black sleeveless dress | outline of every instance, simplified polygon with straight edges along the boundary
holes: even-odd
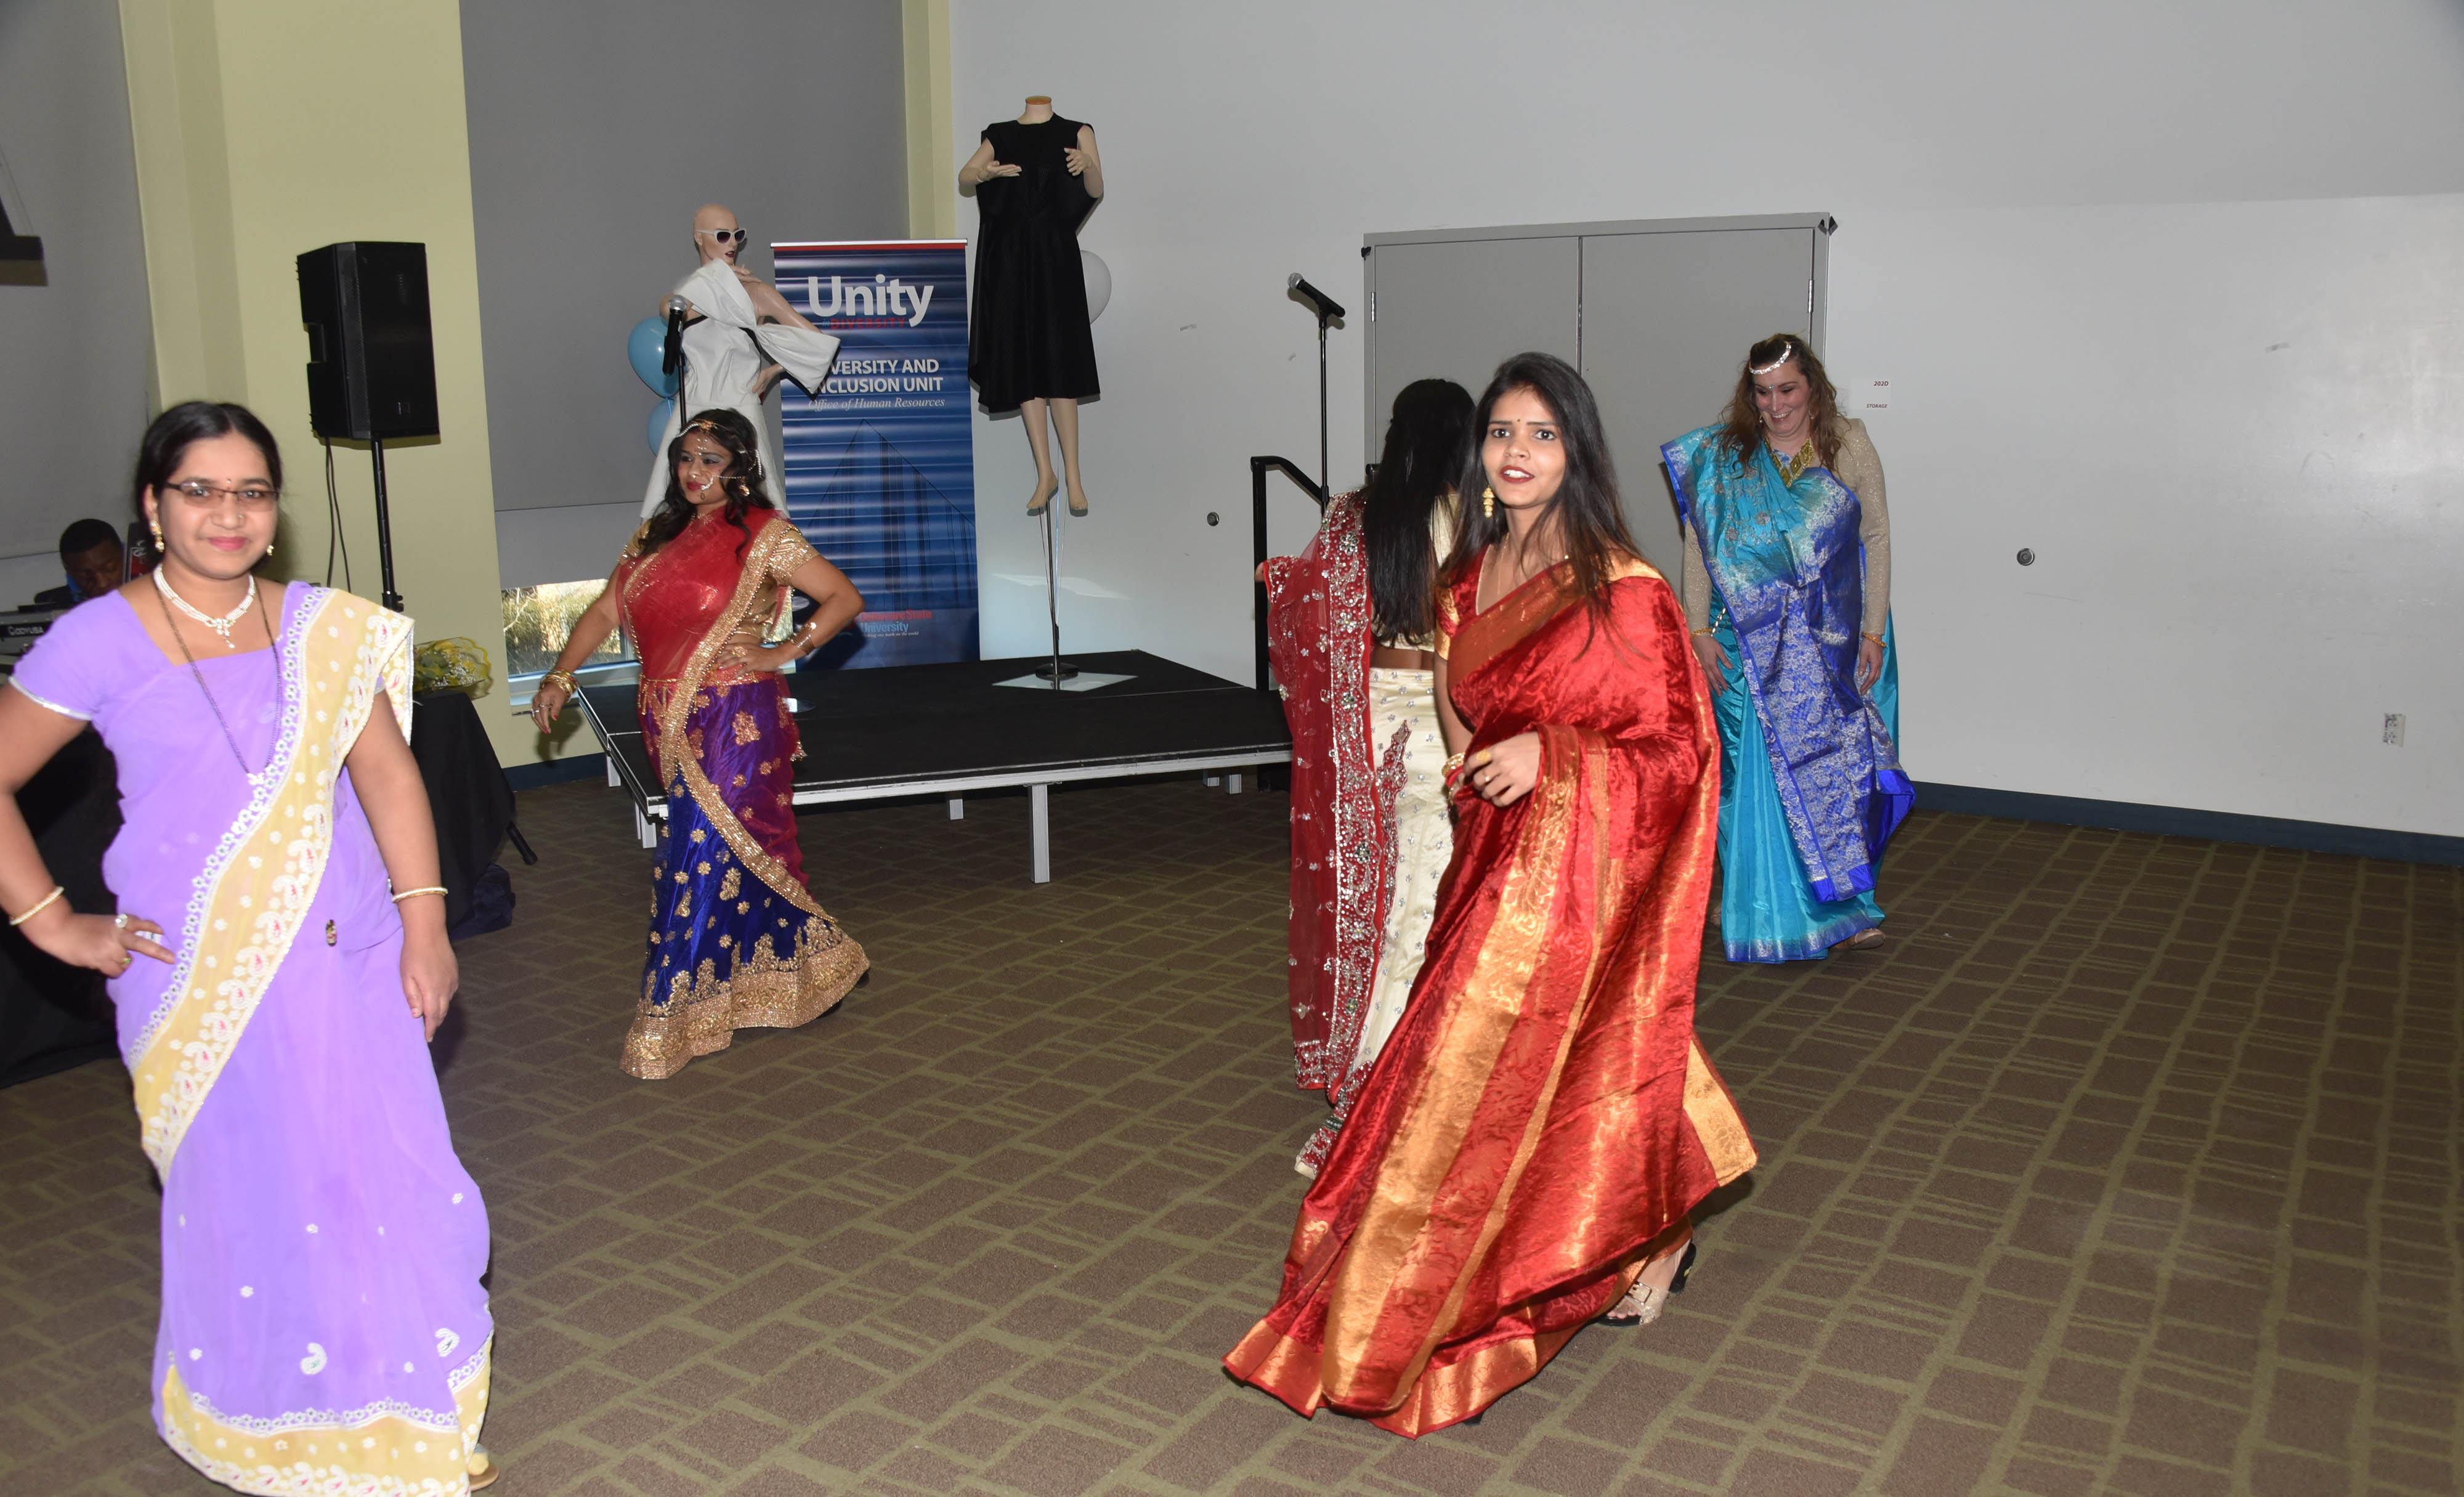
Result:
[[[1095,203],[1080,178],[1068,174],[1063,152],[1075,145],[1083,123],[1056,116],[1042,123],[996,122],[982,130],[1000,164],[1023,166],[1020,176],[989,178],[976,188],[980,219],[971,310],[969,373],[987,411],[1006,412],[1031,398],[1091,398],[1099,393],[1080,252],[1074,234]]]

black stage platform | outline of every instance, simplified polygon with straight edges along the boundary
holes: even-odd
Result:
[[[1048,787],[1054,783],[1195,771],[1226,776],[1238,794],[1243,769],[1290,760],[1290,740],[1279,697],[1139,651],[1073,653],[1080,671],[1131,678],[1084,691],[997,685],[1030,673],[1043,660],[1024,658],[870,670],[801,672],[787,678],[805,756],[797,767],[793,801],[802,805],[913,796],[947,796],[953,820],[960,816],[966,792],[1024,786],[1030,791],[1033,881],[1049,881]],[[607,752],[610,781],[629,792],[644,847],[655,846],[651,817],[665,818],[665,801],[644,748],[632,685],[587,687],[580,694],[586,719]]]

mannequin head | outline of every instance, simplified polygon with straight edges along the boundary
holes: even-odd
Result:
[[[693,222],[693,239],[701,263],[720,258],[732,265],[737,261],[745,243],[744,233],[735,214],[725,207],[714,204],[701,207],[694,213]]]
[[[1021,119],[1022,123],[1036,123],[1051,119],[1054,113],[1051,97],[1043,95],[1027,96]]]

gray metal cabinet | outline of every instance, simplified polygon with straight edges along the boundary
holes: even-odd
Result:
[[[1806,214],[1429,231],[1366,236],[1365,275],[1368,303],[1365,451],[1378,452],[1394,395],[1416,378],[1453,378],[1477,396],[1505,357],[1530,349],[1556,354],[1581,368],[1599,401],[1631,527],[1647,559],[1676,580],[1680,551],[1679,526],[1656,451],[1660,444],[1721,417],[1748,345],[1775,332],[1795,331],[1820,352],[1829,215]]]

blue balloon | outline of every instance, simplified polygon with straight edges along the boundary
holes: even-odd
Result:
[[[663,372],[666,323],[663,318],[652,316],[644,319],[633,327],[627,337],[627,349],[628,360],[634,371],[655,393],[663,397],[671,397],[676,393],[677,383],[674,377]]]
[[[654,453],[660,451],[674,410],[674,399],[671,397],[661,401],[652,410],[646,433],[648,442]]]

